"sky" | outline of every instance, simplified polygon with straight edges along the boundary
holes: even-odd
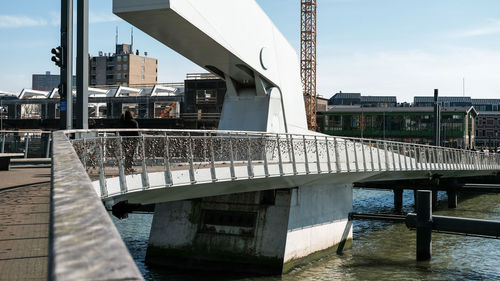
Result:
[[[439,89],[442,96],[462,96],[465,89],[465,95],[475,98],[500,98],[500,0],[318,0],[318,93],[327,98],[340,91],[360,93],[364,95],[396,95],[399,101],[413,101],[413,96],[432,95],[435,88]],[[0,91],[20,92],[24,88],[31,88],[31,74],[56,73],[60,71],[50,60],[50,49],[59,45],[60,0],[22,0],[21,4],[15,1],[3,1],[0,10],[0,58],[1,65],[0,80]],[[129,43],[131,25],[112,14],[112,0],[90,0],[90,21],[89,50],[91,55],[97,55],[99,51],[114,52],[116,27],[119,31],[119,43]],[[134,48],[159,59],[159,82],[180,82],[184,80],[186,73],[203,72],[202,69],[139,30],[134,28]],[[300,47],[300,0],[256,0],[299,53]]]

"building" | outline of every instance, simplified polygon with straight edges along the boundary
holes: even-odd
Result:
[[[449,96],[438,96],[438,104],[442,107],[469,107],[473,105],[471,97]],[[414,96],[414,102],[413,106],[418,107],[434,107],[434,96]]]
[[[328,112],[319,112],[318,118],[319,131],[326,134],[340,136],[380,139],[425,144],[433,144],[434,115],[432,107],[391,107],[387,108],[373,107],[336,107],[330,108]],[[442,109],[441,114],[441,142],[443,146],[458,147],[474,147],[475,143],[475,120],[477,113],[473,107],[447,107]]]
[[[316,105],[317,112],[321,112],[329,110],[328,109],[328,101],[330,100],[322,97],[319,97],[318,95],[317,100],[317,107]]]
[[[334,106],[350,106],[373,107],[397,107],[397,96],[363,96],[359,93],[345,93],[339,92],[329,99],[328,104]]]
[[[149,57],[145,51],[144,56],[140,56],[137,49],[134,55],[132,44],[120,44],[116,46],[116,53],[104,53],[100,52],[98,56],[90,57],[89,68],[89,85],[98,87],[102,86],[117,85],[135,87],[151,87],[157,83],[158,69],[158,59]]]
[[[44,74],[33,74],[32,77],[32,89],[34,90],[45,91],[49,91],[53,89],[58,87],[60,83],[60,75],[54,75],[49,71],[48,71]],[[73,87],[77,86],[76,85],[76,76],[73,76]]]
[[[342,105],[342,106],[349,105],[360,105],[361,103],[361,94],[359,93],[347,93],[339,92],[330,98],[328,104],[331,105],[337,106]]]

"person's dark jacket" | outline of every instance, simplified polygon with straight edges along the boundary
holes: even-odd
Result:
[[[131,119],[126,120],[126,119],[124,120],[120,120],[120,128],[125,129],[138,129],[139,127],[137,120]],[[139,132],[135,131],[136,132],[132,131],[133,132],[120,132],[120,136],[139,136]]]

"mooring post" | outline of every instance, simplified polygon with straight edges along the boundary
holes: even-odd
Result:
[[[417,193],[417,223],[416,227],[417,233],[417,261],[425,261],[430,260],[432,252],[432,207],[431,202],[432,192],[428,191],[419,190]]]
[[[394,207],[397,212],[401,212],[402,211],[403,203],[403,192],[404,190],[399,188],[395,188],[394,190],[393,188],[394,196]]]
[[[453,208],[451,209],[457,208],[458,203],[457,192],[455,188],[450,188],[452,189],[447,190],[448,204],[448,208]]]

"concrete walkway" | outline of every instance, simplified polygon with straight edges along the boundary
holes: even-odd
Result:
[[[47,280],[48,258],[49,215],[50,209],[50,165],[13,165],[10,171],[0,171],[0,280]]]

